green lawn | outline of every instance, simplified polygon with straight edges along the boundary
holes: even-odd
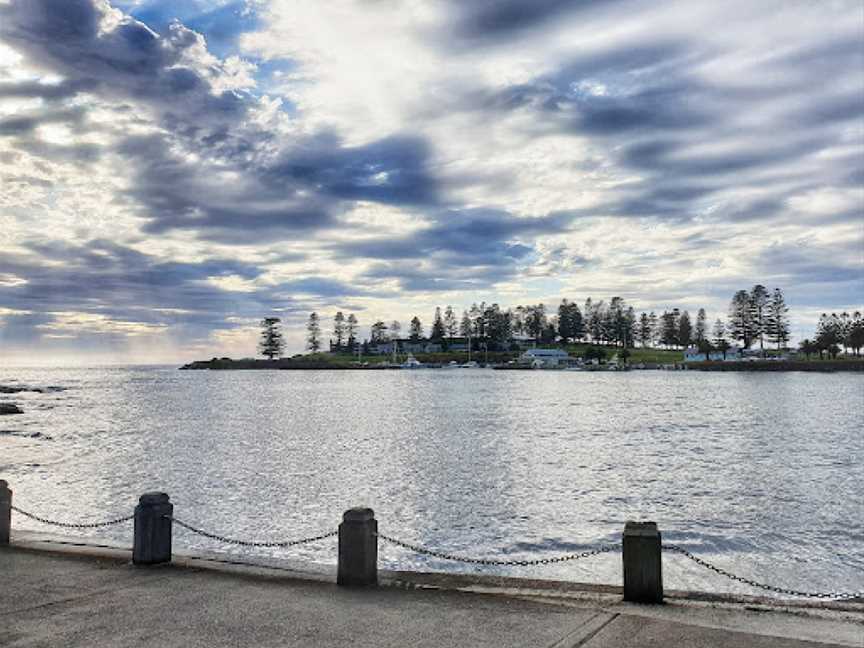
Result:
[[[670,364],[683,362],[684,358],[684,352],[680,350],[671,350],[648,348],[631,348],[628,360],[630,364],[644,363],[663,364]],[[567,351],[571,356],[578,357],[583,357],[585,352],[589,347],[593,346],[598,349],[603,349],[606,353],[607,360],[612,358],[616,354],[620,352],[620,348],[612,346],[581,344],[572,344],[565,347]]]

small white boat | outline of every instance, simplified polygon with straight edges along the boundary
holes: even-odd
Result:
[[[469,361],[461,365],[458,366],[461,368],[478,368],[479,366],[477,362],[473,361]]]
[[[414,369],[423,367],[424,365],[417,360],[413,355],[414,354],[409,354],[407,358],[400,366],[403,369]]]

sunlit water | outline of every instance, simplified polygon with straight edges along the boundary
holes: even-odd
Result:
[[[0,383],[61,387],[65,390],[0,396],[0,401],[18,402],[26,414],[0,417],[0,477],[11,482],[17,506],[55,519],[93,521],[130,513],[141,492],[162,489],[171,495],[177,517],[204,529],[249,540],[287,540],[335,529],[344,509],[363,504],[373,507],[382,533],[456,554],[513,559],[552,557],[598,543],[618,543],[626,519],[656,519],[665,540],[748,577],[792,588],[856,590],[864,587],[864,503],[861,486],[864,451],[864,376],[854,374],[646,372],[615,373],[503,372],[484,370],[360,372],[290,371],[185,372],[170,368],[113,368],[109,369],[0,369]],[[382,543],[381,562],[388,567],[496,573],[620,584],[620,554],[530,568],[471,567],[416,555]],[[176,528],[176,546],[334,563],[335,540],[281,550],[229,548]],[[667,555],[663,565],[666,587],[748,592],[676,555]],[[77,534],[130,543],[132,524]],[[53,530],[14,514],[15,528]]]

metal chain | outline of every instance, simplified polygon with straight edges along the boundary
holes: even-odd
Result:
[[[319,541],[337,535],[339,531],[333,531],[320,535],[295,540],[279,542],[258,542],[235,539],[207,532],[192,526],[172,516],[166,515],[162,517],[170,520],[174,523],[194,533],[220,542],[250,547],[255,547],[282,548]]]
[[[24,516],[44,524],[67,528],[92,528],[105,527],[122,523],[132,520],[135,514],[102,522],[88,523],[70,523],[57,521],[48,519],[23,510],[13,505],[11,509]]]
[[[820,599],[849,600],[853,599],[864,598],[864,590],[853,592],[807,592],[765,584],[751,579],[736,575],[722,568],[712,564],[696,556],[680,546],[674,545],[663,545],[663,549],[679,553],[696,563],[729,579],[766,591],[793,596]]]
[[[612,546],[602,546],[584,552],[531,560],[506,560],[477,558],[462,556],[441,552],[399,540],[377,532],[377,537],[390,543],[418,553],[427,555],[446,560],[472,564],[495,566],[533,566],[557,563],[585,558],[603,553],[615,551],[618,547]]]

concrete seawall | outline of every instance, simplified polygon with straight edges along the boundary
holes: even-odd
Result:
[[[207,554],[195,557],[175,552],[172,564],[133,567],[131,550],[110,545],[92,546],[72,538],[13,531],[11,546],[0,548],[0,646],[246,646],[489,646],[598,647],[659,646],[745,646],[793,648],[864,645],[864,604],[859,602],[779,603],[770,599],[667,592],[665,605],[640,605],[621,602],[621,588],[502,577],[380,571],[378,587],[336,588],[335,568],[270,560],[265,564],[241,564],[235,554]]]

